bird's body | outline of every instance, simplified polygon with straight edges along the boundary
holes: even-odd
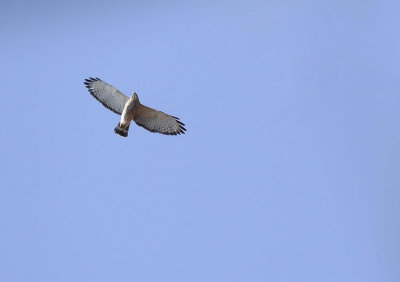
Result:
[[[91,95],[104,105],[107,108],[116,113],[121,115],[120,121],[114,131],[116,133],[124,137],[127,137],[130,124],[132,120],[136,122],[136,124],[152,132],[156,132],[167,135],[173,135],[184,134],[186,130],[183,123],[179,121],[179,118],[171,116],[143,105],[140,102],[137,95],[134,91],[130,98],[121,93],[117,89],[98,78],[88,78],[84,83],[88,89]]]
[[[137,97],[132,97],[135,95],[132,95],[125,104],[124,109],[121,115],[121,119],[120,124],[123,125],[124,125],[131,122],[130,121],[134,119],[134,114],[140,102],[136,94],[135,96]]]
[[[136,93],[133,93],[132,95],[127,101],[124,106],[123,112],[122,112],[120,121],[115,129],[114,128],[115,133],[116,133],[124,137],[127,137],[130,124],[133,119],[134,121],[134,117],[139,104],[140,103],[138,98],[137,97]]]

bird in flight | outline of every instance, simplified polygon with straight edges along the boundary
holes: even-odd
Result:
[[[137,95],[134,91],[129,98],[117,89],[98,78],[91,78],[85,79],[84,83],[91,95],[108,109],[121,116],[120,122],[117,125],[113,131],[123,137],[127,137],[130,124],[132,120],[138,125],[151,132],[155,132],[167,135],[174,135],[185,134],[185,124],[178,120],[180,119],[148,107],[141,104]]]

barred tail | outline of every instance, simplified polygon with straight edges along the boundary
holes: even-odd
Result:
[[[128,136],[129,124],[125,129],[120,126],[120,123],[118,123],[114,130],[115,133],[123,137],[127,137]]]

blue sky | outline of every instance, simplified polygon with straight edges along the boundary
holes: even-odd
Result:
[[[399,170],[400,74],[399,3],[392,1],[251,1],[35,1],[3,2],[0,14],[1,88],[2,102],[0,182],[0,281],[9,281],[296,281],[400,281],[400,178]],[[82,82],[89,76],[100,77],[126,94],[137,91],[142,103],[181,118],[188,130],[186,135],[173,137],[153,134],[137,126],[131,127],[129,137],[125,139],[113,134],[119,117],[101,106],[87,91]]]

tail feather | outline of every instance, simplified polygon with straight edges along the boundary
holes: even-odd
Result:
[[[123,137],[127,137],[128,135],[129,126],[125,129],[120,126],[120,123],[117,123],[119,124],[115,127],[114,132],[119,135]]]

